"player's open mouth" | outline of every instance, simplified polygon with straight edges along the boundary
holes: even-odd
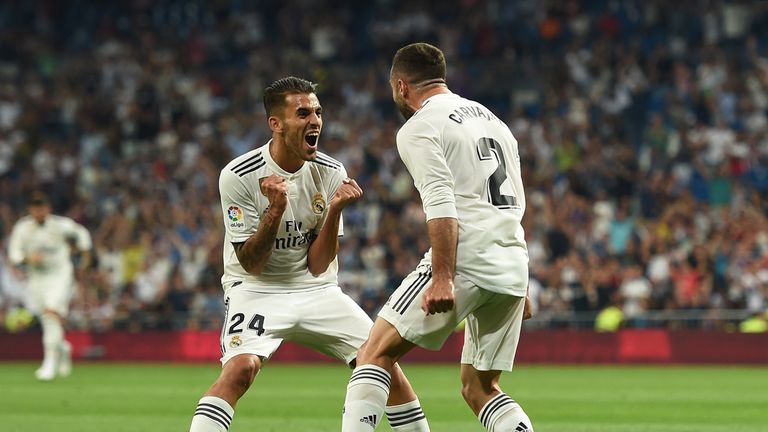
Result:
[[[317,145],[318,140],[319,136],[319,132],[309,132],[309,133],[305,135],[305,141],[310,147],[311,148],[315,148]]]

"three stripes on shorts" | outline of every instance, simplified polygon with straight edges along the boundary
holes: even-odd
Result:
[[[431,281],[432,275],[432,267],[428,265],[426,270],[419,272],[419,276],[411,284],[408,288],[406,288],[400,298],[394,303],[393,310],[403,315],[413,301],[426,285]]]

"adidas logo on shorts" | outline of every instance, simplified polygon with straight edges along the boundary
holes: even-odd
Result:
[[[360,419],[360,423],[361,422],[365,423],[375,428],[376,424],[377,415],[373,414],[373,415],[366,416]]]

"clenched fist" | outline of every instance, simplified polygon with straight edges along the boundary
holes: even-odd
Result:
[[[533,310],[532,303],[528,295],[526,295],[525,299],[523,316],[523,320],[525,320],[530,319],[533,315]]]
[[[422,300],[422,305],[421,309],[428,315],[447,312],[453,309],[455,304],[455,296],[453,291],[454,285],[452,281],[438,281],[433,279],[433,283],[425,290]]]
[[[339,187],[331,200],[330,205],[340,210],[347,206],[348,204],[358,200],[362,197],[363,191],[353,178],[346,178]]]
[[[288,184],[285,178],[273,174],[268,177],[260,179],[260,185],[261,193],[266,196],[269,202],[270,209],[273,209],[281,214],[285,211],[288,201]]]

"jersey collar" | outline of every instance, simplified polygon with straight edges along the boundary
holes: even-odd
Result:
[[[424,100],[419,108],[414,114],[415,115],[423,109],[429,102],[443,98],[456,97],[460,97],[456,94],[451,92],[449,93],[439,93],[431,96]]]
[[[262,153],[265,161],[275,174],[288,179],[300,176],[308,168],[309,164],[306,160],[302,165],[300,169],[295,172],[288,172],[283,169],[275,162],[271,156],[269,149],[271,144],[273,140],[271,138],[263,147]]]

